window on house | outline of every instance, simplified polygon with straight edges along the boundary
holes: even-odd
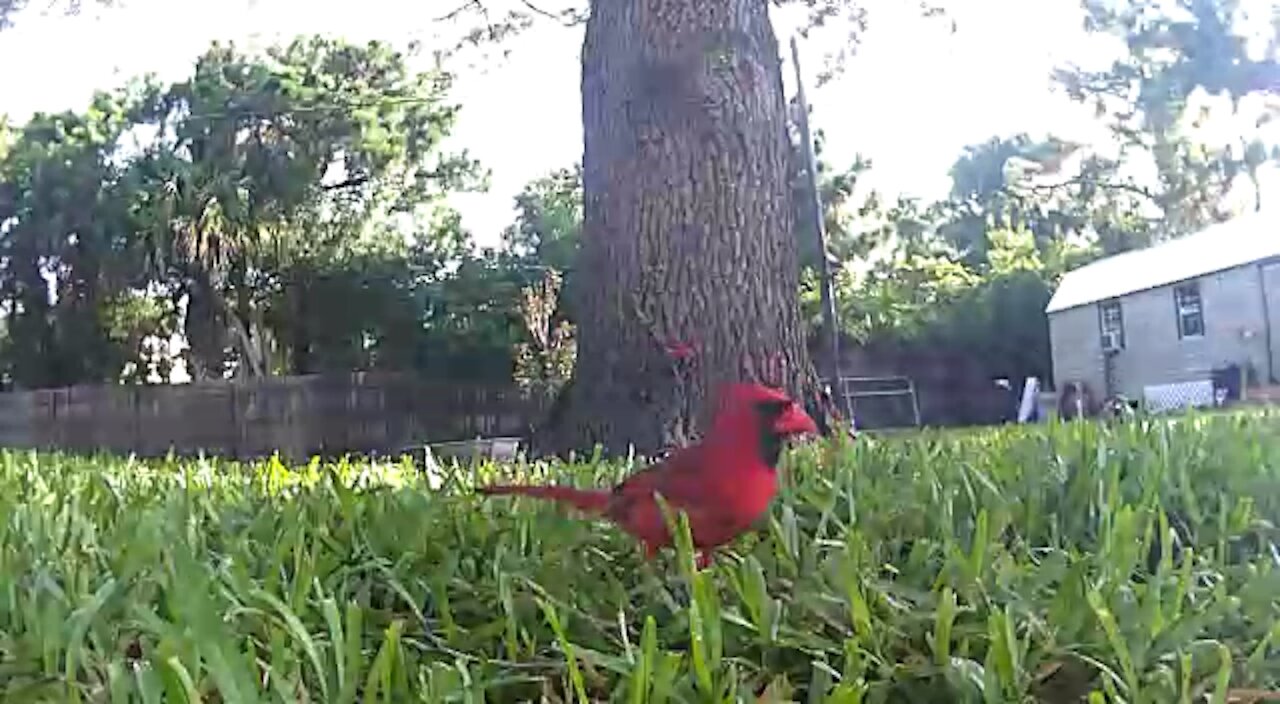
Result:
[[[1108,345],[1107,338],[1109,337],[1113,340],[1112,344],[1117,348],[1124,349],[1124,326],[1121,305],[1117,299],[1101,303],[1099,307],[1100,321],[1100,330],[1103,337],[1104,348]]]
[[[1198,282],[1177,286],[1174,290],[1174,296],[1179,337],[1184,339],[1202,337],[1205,332],[1205,327],[1202,302]]]

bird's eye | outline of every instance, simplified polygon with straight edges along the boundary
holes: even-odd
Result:
[[[790,401],[782,400],[766,400],[757,404],[757,408],[761,414],[770,417],[775,417],[781,414],[786,408]]]

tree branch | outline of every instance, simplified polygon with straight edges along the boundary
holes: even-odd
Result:
[[[558,22],[567,27],[574,26],[583,22],[585,18],[578,16],[574,16],[571,11],[566,11],[560,14],[556,14],[535,5],[529,0],[520,0],[525,7],[536,14],[549,18]]]
[[[460,6],[444,15],[435,18],[431,21],[437,22],[450,21],[460,16],[469,9],[481,9],[479,0],[469,0]]]
[[[1082,185],[1089,183],[1102,189],[1128,192],[1139,196],[1158,204],[1159,200],[1156,194],[1145,188],[1134,184],[1092,180],[1084,176],[1080,176],[1055,184],[1027,185],[1022,188],[1035,192],[1050,192],[1073,186]]]
[[[340,182],[320,186],[323,192],[329,192],[349,188],[359,187],[367,184],[370,180],[369,175],[363,175],[352,177]]]

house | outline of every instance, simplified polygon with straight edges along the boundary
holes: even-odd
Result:
[[[1263,211],[1234,218],[1192,235],[1097,261],[1066,273],[1047,307],[1055,383],[1059,391],[1071,382],[1082,382],[1099,398],[1119,393],[1138,400],[1156,387],[1208,381],[1212,370],[1235,364],[1252,371],[1255,379],[1274,382],[1280,372],[1280,249],[1280,212]]]

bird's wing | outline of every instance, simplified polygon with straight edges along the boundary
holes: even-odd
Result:
[[[668,502],[686,502],[704,498],[708,488],[707,453],[705,446],[695,445],[678,450],[663,460],[633,474],[615,488],[614,493],[616,497],[631,497],[648,496],[658,490]]]
[[[665,519],[653,494],[660,494],[672,510],[685,512],[696,534],[698,526],[716,525],[723,522],[721,503],[716,497],[720,489],[712,483],[714,475],[701,466],[706,452],[702,446],[694,446],[677,451],[665,460],[632,475],[615,488],[608,513],[610,517],[629,532],[647,542],[661,544],[666,542],[667,534]]]

